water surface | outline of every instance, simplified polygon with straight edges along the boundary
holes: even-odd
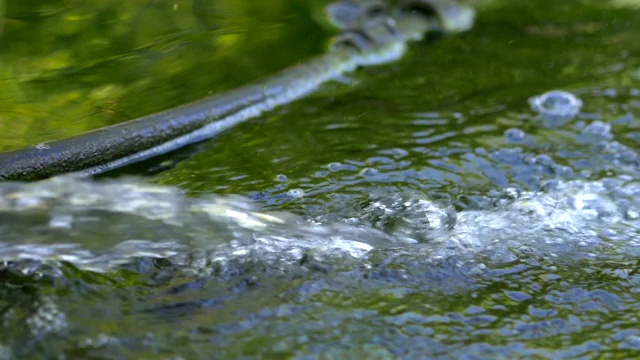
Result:
[[[254,120],[216,138],[167,157],[134,166],[96,182],[63,178],[30,184],[1,184],[0,189],[2,280],[0,287],[1,347],[7,357],[65,355],[69,357],[212,358],[554,358],[631,357],[640,349],[638,252],[640,201],[638,158],[640,83],[637,4],[619,1],[498,1],[479,7],[478,23],[472,32],[413,45],[401,62],[364,70],[323,88],[319,93]],[[221,51],[223,57],[249,59],[240,77],[219,81],[228,87],[321,52],[298,29],[313,29],[320,45],[332,32],[316,21],[319,9],[296,1],[282,1],[269,12],[241,13],[242,24],[258,24],[258,29],[284,28],[277,36],[243,40],[244,52]],[[182,101],[216,83],[199,77],[188,90],[154,77],[157,99],[138,90],[121,98],[131,108],[101,122],[77,122],[88,127],[123,120],[129,111],[142,114]],[[560,124],[546,121],[530,108],[528,99],[556,88],[575,94],[585,104],[575,118]],[[8,149],[31,141],[31,136],[61,136],[45,131],[8,134],[1,144]],[[66,72],[56,71],[36,80],[18,80],[19,88],[42,89]],[[234,28],[237,13],[224,12],[214,30],[197,30],[200,35]],[[267,44],[283,57],[256,56],[259,44]],[[6,35],[21,19],[7,7]],[[207,47],[194,38],[193,48],[204,46],[193,69],[202,68]],[[136,71],[112,60],[117,74]],[[68,133],[84,130],[69,124]],[[145,56],[160,56],[150,47]],[[5,110],[15,102],[1,100]]]

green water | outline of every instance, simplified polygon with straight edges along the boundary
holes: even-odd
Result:
[[[296,1],[271,1],[264,5],[241,1],[198,1],[143,1],[133,4],[127,1],[81,1],[70,3],[29,1],[7,5],[4,30],[0,40],[0,45],[4,50],[0,58],[2,96],[0,100],[2,150],[18,148],[38,141],[56,139],[162,110],[242,85],[323,51],[329,38],[330,27],[313,20],[312,16],[322,17],[322,5]]]
[[[0,274],[0,357],[15,358],[361,358],[633,358],[640,352],[639,308],[640,202],[638,143],[640,139],[640,4],[636,1],[479,1],[477,23],[469,33],[413,44],[403,59],[390,65],[365,69],[322,88],[317,94],[250,121],[210,141],[123,170],[111,176],[133,175],[144,179],[109,185],[67,182],[0,187],[0,253],[6,262]],[[147,114],[243,84],[321,53],[335,32],[322,18],[323,1],[193,1],[125,1],[25,2],[5,4],[0,50],[0,150],[7,150],[70,135]],[[556,128],[543,125],[526,100],[555,88],[573,92],[586,103],[576,119]],[[80,244],[78,249],[50,248],[67,262],[39,262],[41,253],[11,244]],[[250,198],[220,205],[219,194]],[[162,186],[146,194],[136,191],[144,182]],[[273,210],[274,224],[252,214]],[[28,200],[17,201],[17,192],[29,193]]]

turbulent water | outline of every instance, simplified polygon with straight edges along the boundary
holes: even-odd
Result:
[[[404,60],[388,66],[364,70],[322,89],[320,93],[185,151],[95,180],[61,177],[37,183],[0,183],[0,358],[295,358],[299,359],[534,358],[633,358],[640,350],[640,274],[640,160],[638,151],[640,106],[640,51],[634,1],[566,1],[499,2],[478,10],[478,25],[468,34],[410,46]],[[10,82],[29,96],[47,81],[21,82]],[[0,102],[0,126],[11,116],[23,116],[25,109],[2,110]],[[259,28],[266,31],[277,14],[260,14]],[[294,1],[277,3],[306,15],[306,8]],[[0,145],[11,148],[32,138],[24,136]],[[15,35],[17,21],[11,17],[6,24]],[[66,109],[74,104],[54,102],[53,109]],[[160,93],[158,102],[172,94]]]
[[[346,357],[497,356],[585,356],[612,348],[640,350],[636,315],[639,308],[640,277],[636,274],[640,245],[640,184],[637,180],[637,153],[616,141],[607,124],[594,120],[574,126],[575,131],[564,133],[597,153],[588,156],[591,171],[617,170],[618,175],[595,181],[582,179],[564,180],[554,174],[574,173],[571,167],[560,165],[548,155],[532,155],[524,144],[478,155],[496,165],[509,163],[508,172],[526,168],[527,177],[547,174],[536,192],[513,188],[496,189],[485,196],[459,196],[455,199],[432,199],[418,191],[390,193],[378,188],[357,201],[335,204],[331,213],[298,215],[260,209],[256,202],[239,196],[187,196],[179,188],[151,185],[137,179],[92,181],[64,177],[31,184],[1,184],[0,189],[1,234],[0,256],[3,261],[3,330],[14,335],[2,340],[7,357],[33,354],[34,349],[68,352],[75,355],[128,356],[175,353],[190,359],[216,349],[222,358],[241,355]],[[514,143],[527,144],[527,133],[514,128],[506,131],[505,137]],[[290,189],[285,195],[291,200],[306,196],[301,189]],[[370,169],[354,176],[380,176]],[[91,326],[81,319],[91,315]]]

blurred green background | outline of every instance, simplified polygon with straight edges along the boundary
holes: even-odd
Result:
[[[30,0],[4,3],[5,11],[0,10],[3,26],[0,42],[0,152],[48,140],[61,138],[165,109],[243,84],[309,57],[324,50],[331,29],[322,22],[322,9],[325,2],[297,0],[244,1],[240,0],[186,0],[168,1],[146,0],[67,0],[37,1]]]

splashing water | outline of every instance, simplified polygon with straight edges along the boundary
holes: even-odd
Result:
[[[425,45],[415,44],[401,63],[358,73],[348,84],[333,84],[312,98],[264,116],[258,136],[245,127],[196,148],[189,159],[153,177],[91,181],[63,177],[32,184],[0,183],[0,357],[167,358],[328,358],[589,358],[604,355],[633,358],[639,349],[640,278],[638,274],[639,187],[637,58],[637,38],[630,12],[596,3],[571,3],[505,2],[505,11],[481,10],[477,31]],[[572,93],[545,93],[554,88],[569,89]],[[528,99],[539,101],[540,108],[531,108]]]
[[[147,184],[137,179],[100,181],[95,182],[72,177],[61,177],[31,184],[13,183],[0,184],[0,231],[4,234],[0,246],[0,260],[25,272],[36,269],[40,263],[63,261],[87,270],[107,271],[140,258],[166,258],[185,268],[195,266],[194,253],[220,264],[246,259],[274,264],[294,264],[308,258],[347,257],[364,261],[373,250],[397,247],[424,254],[422,261],[442,260],[452,257],[469,260],[486,254],[497,263],[514,261],[526,250],[547,258],[569,253],[574,259],[608,257],[614,254],[636,254],[639,205],[638,186],[635,181],[637,154],[614,140],[609,124],[595,121],[588,125],[579,125],[578,141],[595,147],[603,161],[588,164],[591,171],[599,171],[598,166],[623,170],[619,176],[595,181],[561,179],[574,173],[572,169],[558,164],[546,155],[531,156],[518,148],[498,150],[489,156],[498,162],[507,161],[513,168],[528,167],[527,173],[556,174],[538,185],[539,191],[526,191],[516,188],[508,188],[472,199],[473,204],[465,210],[455,210],[453,202],[435,201],[417,190],[394,194],[375,190],[366,198],[343,204],[333,211],[302,217],[290,213],[262,211],[252,200],[237,196],[224,197],[212,195],[193,199],[177,188]],[[568,92],[553,91],[531,99],[532,106],[544,116],[575,117],[583,102]],[[527,133],[516,128],[505,131],[505,137],[513,143],[527,143]],[[359,168],[333,161],[327,167],[332,173],[341,174]],[[305,197],[304,189],[294,188],[284,192],[290,201]],[[360,172],[363,177],[378,176],[377,170],[366,168]],[[401,157],[408,153],[396,148],[393,153]],[[287,176],[280,174],[277,182],[288,181]]]
[[[366,202],[350,207],[338,217],[324,214],[308,219],[281,212],[262,212],[249,200],[238,196],[190,198],[176,188],[149,185],[136,180],[122,180],[94,182],[64,177],[28,184],[0,184],[0,212],[3,237],[0,247],[0,259],[6,263],[64,261],[86,269],[103,272],[141,257],[166,258],[187,267],[187,259],[196,252],[220,262],[244,258],[268,262],[296,263],[305,256],[366,258],[371,250],[401,246],[429,253],[423,260],[442,259],[453,256],[471,258],[488,252],[497,263],[513,261],[525,251],[532,251],[545,258],[561,254],[587,258],[609,257],[614,254],[637,254],[640,205],[640,187],[629,175],[597,181],[546,181],[538,193],[508,188],[480,200],[476,209],[456,211],[449,204],[433,201],[418,192],[372,195]]]

